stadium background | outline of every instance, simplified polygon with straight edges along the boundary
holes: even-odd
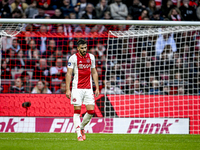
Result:
[[[99,74],[100,89],[104,88],[105,74],[105,58],[108,40],[107,42],[108,30],[122,31],[126,30],[131,26],[115,25],[53,25],[41,25],[29,24],[17,37],[11,38],[3,38],[2,50],[1,87],[1,98],[3,98],[3,102],[1,106],[1,111],[0,116],[26,116],[26,110],[21,107],[21,103],[28,100],[28,97],[34,97],[32,101],[45,97],[43,101],[36,101],[30,109],[28,116],[66,116],[67,113],[71,117],[71,105],[68,110],[62,100],[57,106],[57,99],[64,96],[64,91],[60,90],[61,86],[64,82],[65,73],[64,68],[58,71],[60,73],[51,74],[51,70],[55,69],[57,64],[58,65],[66,66],[69,56],[76,52],[76,41],[80,38],[85,38],[88,42],[88,51],[92,53],[96,56],[96,60],[97,70]],[[182,8],[183,4],[181,2],[179,7],[175,0],[172,2],[169,8],[166,8],[166,2],[156,1],[154,9],[148,8],[148,4],[147,1],[141,1],[143,5],[139,4],[132,6],[129,1],[124,1],[126,6],[130,6],[126,15],[121,19],[148,20],[169,20],[174,21],[178,20],[193,21],[199,21],[198,11],[199,9],[198,2],[190,1],[189,5],[194,17],[184,17],[184,8]],[[75,19],[89,19],[84,13],[85,10],[76,12],[72,8],[72,12],[65,11],[63,8],[61,9],[62,4],[56,5],[57,1],[49,1],[48,6],[40,1],[39,5],[34,9],[42,14],[38,15],[32,15],[31,17],[35,18],[50,19],[48,18],[61,19]],[[184,88],[184,92],[180,91],[179,90],[179,86],[171,86],[168,95],[178,95],[182,92],[181,95],[199,95],[200,90],[198,74],[199,72],[198,64],[194,64],[196,69],[197,70],[189,70],[189,75],[192,80],[188,86]],[[17,101],[12,101],[19,95],[9,95],[5,93],[31,93],[38,82],[44,85],[45,89],[43,92],[48,93],[57,93],[58,95],[52,95],[48,96],[44,95],[25,95]],[[20,3],[21,5],[11,11],[6,18],[29,18],[31,14],[24,14],[27,10],[23,10],[26,4]],[[200,132],[198,126],[200,118],[197,114],[199,113],[199,106],[194,104],[199,104],[198,97],[192,104],[191,111],[187,110],[192,113],[186,115],[195,115],[194,122],[190,123],[195,125],[192,131]],[[197,61],[198,63],[199,53],[199,35],[197,34],[196,38],[193,42],[193,48],[187,53],[192,59],[190,62]],[[97,108],[96,116],[101,117],[103,116],[102,102],[100,98]],[[98,19],[119,19],[114,16],[109,11]],[[181,10],[175,19],[171,15],[167,15],[177,6]],[[131,58],[141,57],[141,54],[133,45]],[[45,112],[46,108],[52,108],[53,112],[49,111],[49,115]],[[131,11],[135,10],[138,9],[136,15],[131,15]],[[64,11],[62,16],[56,8],[59,8]],[[184,114],[178,113],[178,117],[187,116]],[[60,113],[57,110],[64,110],[66,114]],[[146,15],[144,10],[151,10],[146,12],[152,14]],[[23,82],[23,86],[18,86],[19,82]],[[19,110],[11,109],[15,105]],[[93,3],[92,1],[87,1],[90,2],[97,7],[97,3]],[[149,55],[154,59],[153,52]],[[57,98],[53,100],[51,96],[55,96]],[[49,107],[48,103],[55,104]],[[97,8],[92,11],[97,13]],[[31,4],[32,2],[27,1],[27,4]],[[90,11],[90,4],[87,11]],[[27,9],[32,8],[27,5]],[[1,14],[1,18],[6,17]],[[85,16],[80,16],[82,12]],[[62,63],[57,63],[58,59]],[[150,94],[147,90],[145,94]],[[162,93],[154,94],[152,95],[159,95]],[[78,3],[73,6],[81,5]],[[151,51],[155,51],[154,47]],[[121,87],[122,91],[125,87]],[[15,5],[10,4],[11,7]],[[68,13],[66,16],[64,12]],[[163,91],[162,87],[160,90]],[[176,63],[171,65],[176,65]]]

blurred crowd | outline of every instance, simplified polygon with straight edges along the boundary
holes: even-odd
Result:
[[[27,24],[21,35],[17,37],[2,37],[2,48],[1,77],[4,81],[1,82],[0,93],[57,93],[64,94],[66,85],[65,82],[65,75],[67,71],[67,61],[71,55],[77,52],[76,42],[80,37],[88,41],[88,51],[96,56],[96,66],[99,77],[99,81],[101,93],[112,94],[139,94],[162,95],[182,95],[189,94],[200,95],[200,31],[172,33],[138,38],[121,41],[119,39],[108,41],[107,34],[109,30],[122,31],[126,30],[131,26],[117,25],[88,25],[82,24],[78,25],[72,24],[65,25],[57,24],[58,25],[50,24],[46,25],[40,24]],[[200,12],[199,1],[179,0],[151,0],[147,1],[143,0],[135,0],[131,1],[125,0],[102,0],[98,1],[86,0],[65,0],[61,1],[55,0],[17,0],[13,1],[3,0],[0,3],[0,14],[1,18],[15,18],[66,19],[103,19],[138,20],[165,20],[178,21],[182,20],[189,21],[196,21],[200,20]],[[107,65],[107,74],[108,78],[105,78],[106,72],[104,72]],[[108,62],[106,62],[107,49],[108,51]],[[90,36],[91,33],[97,36]],[[106,46],[109,42],[110,47]],[[79,35],[86,35],[82,37]],[[12,81],[8,83],[7,80]]]
[[[200,20],[200,9],[199,0],[101,0],[97,1],[91,0],[3,0],[0,3],[0,18],[26,18],[49,19],[49,18],[56,19],[100,19],[135,20],[161,20],[182,21],[180,20],[189,21],[195,21]]]

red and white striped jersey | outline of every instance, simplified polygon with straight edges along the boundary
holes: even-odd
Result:
[[[68,61],[68,68],[72,68],[73,69],[74,77],[72,87],[74,89],[92,89],[92,83],[91,68],[95,68],[95,58],[93,54],[87,53],[84,57],[82,56],[78,53],[76,53],[71,56]]]

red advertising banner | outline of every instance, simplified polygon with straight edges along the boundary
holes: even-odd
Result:
[[[191,96],[187,95],[183,96],[171,96],[149,95],[107,95],[107,99],[109,102],[110,107],[112,107],[112,111],[114,111],[118,117],[122,117],[141,118],[189,118],[189,130],[190,134],[200,134],[200,100],[199,96]],[[57,94],[0,94],[0,116],[17,116],[24,117],[22,116],[35,117],[73,117],[73,107],[70,103],[70,99],[67,99],[65,95]],[[95,117],[104,117],[104,102],[105,98],[103,94],[94,100],[96,100],[95,111]],[[31,101],[31,106],[27,110],[22,107],[22,103],[27,101]],[[84,105],[81,114],[84,114],[86,111]],[[112,127],[112,121],[107,122],[109,127]],[[2,127],[6,124],[2,123]],[[12,121],[9,122],[12,124]]]

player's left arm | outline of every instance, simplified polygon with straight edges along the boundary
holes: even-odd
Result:
[[[98,97],[99,95],[99,85],[98,78],[98,74],[96,70],[96,68],[91,68],[91,71],[92,75],[96,88],[95,93],[95,97]]]

